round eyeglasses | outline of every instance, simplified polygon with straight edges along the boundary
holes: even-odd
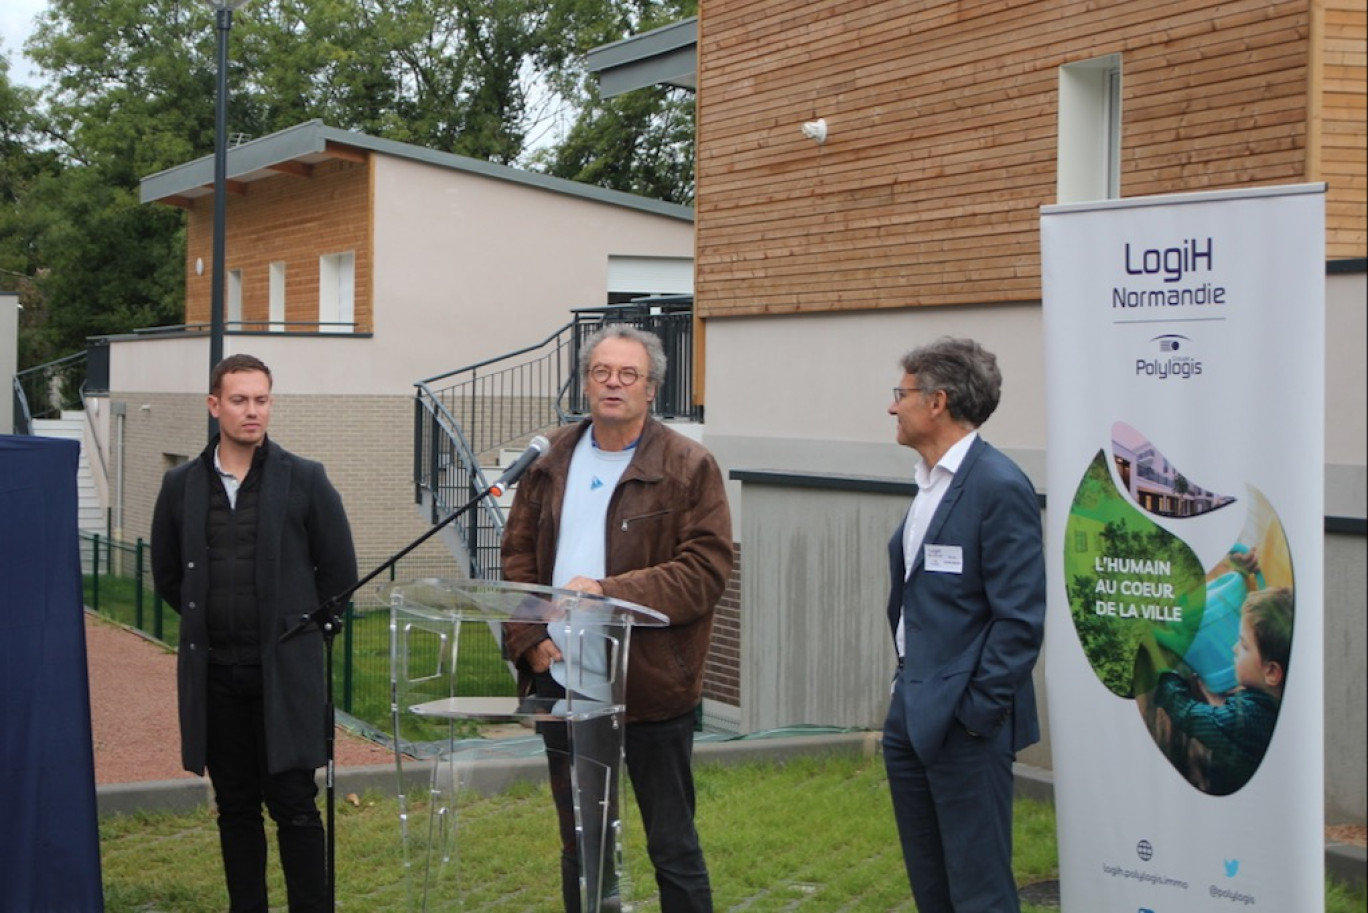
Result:
[[[615,373],[621,386],[630,386],[634,384],[643,376],[641,372],[632,367],[626,367],[614,369],[604,365],[597,365],[589,369],[588,376],[594,381],[601,384],[608,383]]]

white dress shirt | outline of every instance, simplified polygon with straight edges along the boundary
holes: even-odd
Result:
[[[969,449],[978,436],[977,431],[972,431],[949,448],[937,464],[928,468],[922,460],[914,469],[914,479],[919,489],[909,508],[903,529],[904,566],[905,580],[911,575],[917,553],[923,547],[926,530]],[[903,618],[900,614],[895,636],[895,647],[900,660],[905,654],[905,627]]]

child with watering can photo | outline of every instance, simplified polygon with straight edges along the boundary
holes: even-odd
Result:
[[[1226,571],[1214,574],[1207,582],[1207,604],[1201,628],[1184,655],[1182,664],[1191,674],[1165,670],[1158,677],[1151,699],[1154,705],[1165,712],[1174,739],[1188,743],[1189,777],[1197,787],[1212,795],[1229,795],[1244,786],[1258,768],[1268,747],[1279,712],[1288,669],[1294,614],[1294,597],[1291,587],[1266,587],[1256,551],[1237,544],[1225,558]]]

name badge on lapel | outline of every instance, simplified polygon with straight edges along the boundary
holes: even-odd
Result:
[[[961,546],[926,544],[924,548],[924,567],[929,572],[957,574],[962,573],[963,558]]]

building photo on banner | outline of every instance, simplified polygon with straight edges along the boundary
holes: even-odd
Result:
[[[1054,744],[1062,900],[1065,909],[1310,911],[1323,908],[1323,559],[1325,390],[1324,185],[1312,184],[1044,207],[1041,220],[1049,430],[1047,559],[1051,642],[1046,668]]]

